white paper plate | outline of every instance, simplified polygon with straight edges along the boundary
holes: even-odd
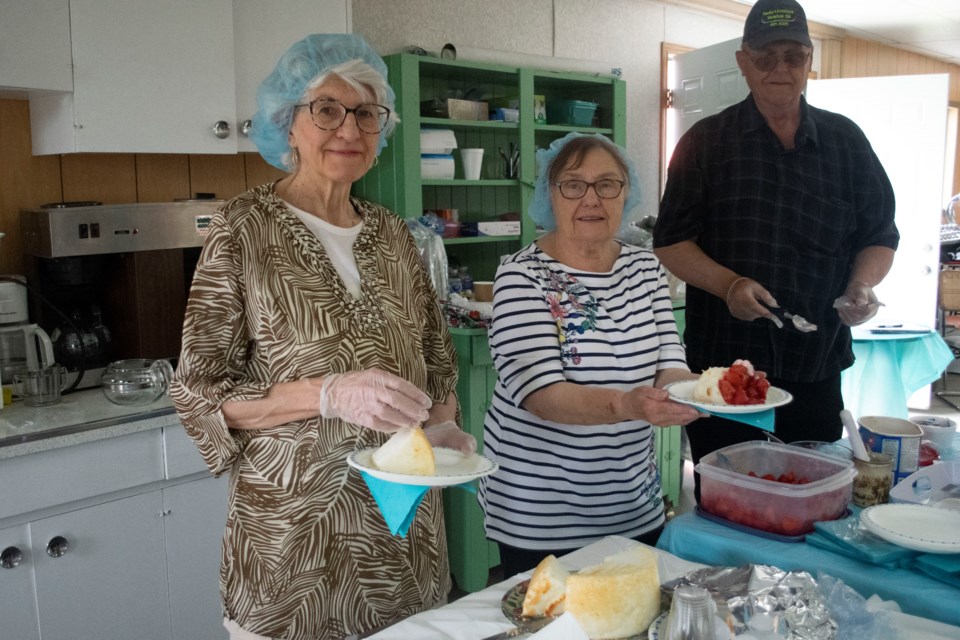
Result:
[[[347,458],[348,464],[377,478],[402,484],[439,487],[461,484],[493,473],[498,469],[498,465],[478,454],[467,456],[454,449],[435,447],[436,474],[431,476],[399,474],[380,470],[372,461],[372,456],[376,448],[370,448],[351,453]]]
[[[886,504],[869,507],[861,512],[860,519],[862,524],[867,530],[888,541],[906,548],[929,553],[960,553],[960,512],[921,505],[903,504]]]
[[[772,386],[768,389],[766,402],[762,404],[744,405],[732,405],[694,401],[693,394],[697,380],[685,380],[668,384],[664,387],[669,393],[672,400],[693,406],[709,412],[726,413],[730,414],[737,413],[756,413],[791,403],[793,397],[789,392]]]

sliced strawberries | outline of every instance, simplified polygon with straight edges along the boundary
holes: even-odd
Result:
[[[765,402],[770,385],[764,372],[755,372],[751,374],[747,367],[737,362],[730,367],[718,383],[718,387],[725,402],[731,405],[740,405],[761,404]]]

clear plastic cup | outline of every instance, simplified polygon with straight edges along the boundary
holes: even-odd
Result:
[[[681,585],[674,590],[671,607],[666,622],[666,630],[663,636],[664,640],[699,640],[712,639],[716,637],[716,626],[715,617],[716,607],[708,591],[702,588],[690,585]]]

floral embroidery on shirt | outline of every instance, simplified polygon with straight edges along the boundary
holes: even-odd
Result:
[[[562,360],[577,365],[582,361],[577,349],[578,336],[596,328],[598,305],[597,301],[587,288],[574,277],[568,274],[555,272],[541,263],[544,279],[544,294],[557,327]]]

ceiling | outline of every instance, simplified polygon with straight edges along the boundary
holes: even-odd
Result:
[[[809,20],[844,30],[850,36],[882,43],[955,64],[960,65],[960,0],[799,0]],[[756,0],[736,0],[751,6]]]

